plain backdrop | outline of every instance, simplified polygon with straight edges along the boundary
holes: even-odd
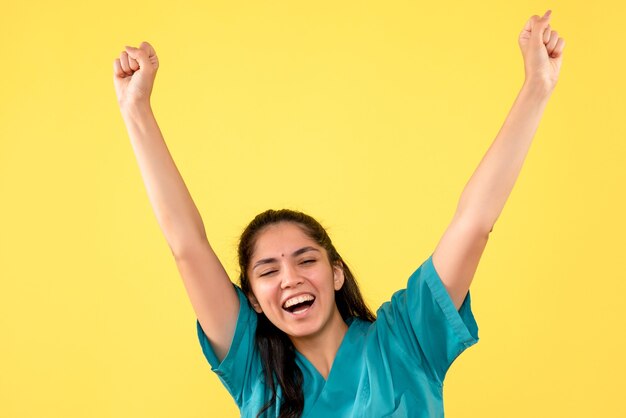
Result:
[[[516,40],[528,18],[552,9],[551,25],[566,42],[560,79],[548,105],[515,188],[493,230],[472,285],[472,307],[479,326],[480,343],[466,350],[452,365],[444,385],[445,416],[459,418],[626,417],[622,379],[626,372],[625,257],[625,158],[624,3],[616,1],[501,2],[333,1],[135,1],[129,2],[44,1],[3,3],[0,24],[0,412],[2,418],[237,417],[238,408],[202,355],[196,334],[196,319],[171,254],[151,208],[120,112],[113,87],[113,63],[125,46],[150,41],[161,60],[151,103],[166,142],[202,215],[211,244],[234,282],[237,278],[236,247],[240,233],[257,212],[285,207],[305,211],[326,226],[341,255],[356,274],[370,308],[377,310],[433,251],[454,213],[460,193],[502,125],[524,80],[523,59]]]

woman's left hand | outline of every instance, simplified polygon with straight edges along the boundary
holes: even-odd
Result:
[[[564,39],[558,37],[558,32],[551,30],[549,23],[551,15],[551,10],[548,10],[542,18],[534,14],[527,22],[519,37],[519,45],[522,52],[524,61],[526,82],[529,83],[537,84],[551,92],[554,88],[557,82],[562,62],[562,54],[565,43]]]

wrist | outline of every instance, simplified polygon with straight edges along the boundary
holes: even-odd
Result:
[[[151,105],[149,99],[147,100],[130,100],[122,102],[119,102],[119,106],[122,114],[127,114],[131,113],[144,112],[151,109]]]
[[[552,93],[554,86],[547,82],[543,80],[535,79],[529,78],[531,79],[525,79],[522,89],[530,95],[534,96],[538,98],[548,98]]]
[[[120,103],[120,108],[122,115],[124,119],[137,119],[147,115],[153,114],[152,113],[151,105],[149,101],[145,101],[131,101]]]

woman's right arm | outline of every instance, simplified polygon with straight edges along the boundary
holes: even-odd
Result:
[[[144,42],[137,48],[126,48],[114,62],[114,82],[120,108],[152,207],[174,257],[185,287],[197,317],[214,350],[220,361],[226,356],[234,334],[239,308],[238,296],[225,270],[208,242],[201,217],[170,154],[150,106],[150,96],[158,65],[156,54],[150,43]]]

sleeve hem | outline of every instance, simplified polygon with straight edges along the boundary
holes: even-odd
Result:
[[[196,325],[198,337],[204,354],[211,367],[211,370],[214,372],[229,385],[226,370],[230,368],[235,359],[234,358],[235,346],[240,343],[245,329],[248,325],[249,317],[249,312],[243,304],[248,303],[247,299],[241,290],[233,283],[239,298],[240,305],[234,334],[226,356],[220,362],[197,318],[196,319]]]
[[[477,323],[471,309],[471,297],[469,289],[464,301],[458,311],[455,306],[437,271],[435,270],[431,254],[425,263],[425,280],[433,295],[437,303],[443,312],[462,345],[454,352],[449,360],[449,364],[440,377],[436,372],[436,383],[443,389],[443,380],[449,367],[464,350],[476,344],[479,340]]]
[[[463,345],[467,348],[477,343],[479,339],[478,334],[478,329],[476,321],[471,310],[471,298],[469,289],[464,301],[458,311],[456,309],[452,300],[439,275],[434,266],[431,254],[427,260],[426,271],[434,274],[425,274],[425,279],[438,303]]]

